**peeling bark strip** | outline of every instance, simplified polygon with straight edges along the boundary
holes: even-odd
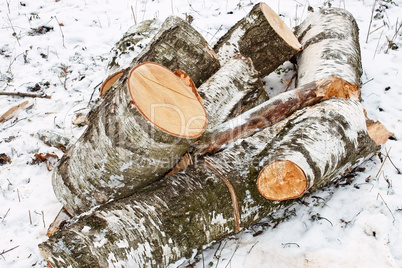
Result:
[[[234,25],[217,43],[214,48],[222,65],[224,64],[237,53],[251,58],[257,71],[259,71],[262,77],[268,75],[284,62],[288,60],[300,50],[301,46],[297,39],[293,33],[273,10],[264,3],[259,3],[253,7],[249,14]]]
[[[154,62],[162,65],[173,71],[176,69],[183,71],[189,76],[197,88],[221,67],[213,50],[209,46],[205,39],[189,24],[185,21],[175,16],[171,16],[166,19],[159,31],[138,56],[130,63],[130,68],[144,62]]]
[[[268,100],[268,96],[261,80],[250,59],[237,55],[224,65],[210,78],[198,88],[198,92],[203,100],[203,104],[208,113],[208,129],[211,129],[231,118],[235,117],[239,113],[247,110],[259,104],[264,101]]]
[[[237,199],[241,227],[248,227],[276,209],[290,204],[290,202],[276,202],[265,199],[259,192],[256,186],[257,178],[266,165],[285,156],[290,156],[294,162],[302,153],[298,145],[311,143],[311,148],[305,149],[319,156],[306,159],[312,170],[305,170],[309,183],[309,191],[313,191],[336,180],[343,173],[364,161],[376,151],[377,147],[367,134],[362,107],[359,103],[351,100],[329,99],[311,107],[304,108],[282,121],[208,158],[215,165],[213,169],[201,161],[181,172],[160,180],[129,197],[106,204],[74,220],[39,246],[42,254],[53,267],[105,267],[122,265],[128,267],[163,267],[183,257],[189,258],[193,253],[193,249],[202,250],[203,245],[207,245],[235,233],[236,227],[231,194],[221,176],[227,179],[234,190]],[[322,156],[324,147],[335,159],[326,167],[318,157]],[[316,131],[330,135],[317,137]],[[334,156],[332,150],[340,154]],[[219,170],[219,175],[214,169]]]
[[[92,207],[103,203],[111,199],[117,199],[129,195],[139,188],[152,182],[165,174],[190,148],[194,139],[204,132],[207,120],[205,111],[197,95],[176,76],[166,68],[154,63],[144,63],[132,69],[127,78],[119,80],[115,86],[105,94],[104,101],[92,110],[88,116],[89,126],[80,138],[63,156],[53,175],[53,185],[56,195],[61,201],[68,212],[73,215],[87,211]]]
[[[337,77],[333,77],[329,80],[325,80],[309,83],[299,88],[278,95],[265,102],[251,110],[211,130],[202,137],[202,141],[194,154],[199,155],[218,152],[223,147],[239,139],[245,138],[266,127],[274,124],[286,118],[296,111],[305,107],[311,106],[323,100],[333,97],[347,98],[357,100],[360,94],[360,90],[355,86]]]
[[[330,8],[326,9],[321,9],[311,14],[297,27],[295,32],[303,46],[303,51],[297,56],[297,71],[298,75],[297,84],[300,86],[310,82],[320,80],[332,75],[337,76],[353,84],[360,86],[360,79],[362,72],[361,58],[359,40],[359,31],[358,26],[353,17],[349,12],[343,9],[335,8]]]

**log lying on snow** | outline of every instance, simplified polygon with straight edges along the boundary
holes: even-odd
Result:
[[[274,97],[251,110],[210,130],[201,137],[202,141],[197,148],[194,154],[201,155],[215,153],[225,146],[237,140],[248,137],[264,128],[272,125],[286,118],[296,111],[305,107],[311,106],[323,100],[333,97],[347,98],[355,100],[359,100],[360,92],[359,88],[337,77],[333,77],[327,80],[323,80],[309,83],[303,86],[287,92],[285,92]]]
[[[120,198],[131,194],[135,188],[148,184],[160,176],[164,175],[179,158],[190,149],[193,139],[201,135],[206,128],[207,116],[197,94],[166,68],[154,63],[144,63],[132,69],[127,79],[120,79],[116,86],[107,93],[103,102],[90,112],[88,118],[89,126],[80,138],[63,156],[53,175],[53,185],[56,195],[62,202],[66,210],[72,215],[89,210],[93,206],[104,203],[110,199]]]
[[[261,78],[269,74],[294,55],[301,50],[302,47],[293,33],[273,10],[264,3],[259,3],[253,7],[249,14],[232,27],[216,44],[214,48],[222,65],[224,64],[237,53],[241,54],[252,59],[255,67],[260,73]]]
[[[106,204],[76,219],[39,246],[42,254],[53,267],[104,267],[118,265],[137,267],[164,267],[182,257],[190,257],[195,249],[202,250],[202,246],[217,241],[254,223],[285,204],[267,200],[258,192],[256,185],[258,177],[261,190],[264,183],[261,179],[273,160],[290,160],[303,169],[301,173],[306,175],[308,185],[304,190],[312,191],[335,180],[342,174],[359,164],[374,153],[377,147],[367,134],[364,115],[360,103],[351,100],[337,99],[329,99],[311,107],[304,108],[282,121],[210,157],[206,157],[195,165],[146,187],[140,192],[126,198]],[[314,156],[322,156],[322,146],[327,146],[328,157],[321,159]]]
[[[193,81],[197,88],[221,67],[215,53],[209,46],[207,42],[198,31],[185,21],[178,17],[174,16],[170,16],[165,21],[159,30],[152,39],[138,55],[127,64],[125,55],[115,49],[112,55],[112,59],[107,68],[110,75],[108,77],[101,86],[101,97],[123,74],[125,69],[129,69],[145,62],[154,62],[164,66],[172,71],[176,69],[184,71]],[[151,21],[135,28],[136,32],[140,31],[142,35],[148,36],[154,33],[155,23]],[[116,44],[116,48],[119,48],[125,44],[127,39],[131,43],[133,37],[135,42],[137,34],[133,35],[129,32]],[[119,60],[119,56],[123,56],[123,59]],[[127,55],[134,55],[132,53]]]
[[[336,8],[330,8],[326,9],[321,9],[311,14],[296,28],[295,33],[303,46],[303,51],[297,56],[297,85],[299,86],[334,75],[339,77],[353,84],[360,86],[360,79],[362,72],[359,38],[359,31],[357,23],[351,14],[347,10]]]

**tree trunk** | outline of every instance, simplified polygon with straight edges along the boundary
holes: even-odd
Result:
[[[327,9],[321,9],[309,15],[297,28],[295,32],[303,46],[303,51],[297,56],[297,85],[299,86],[334,75],[343,79],[353,84],[360,86],[360,79],[362,72],[358,27],[352,15],[344,9],[332,8]]]
[[[234,25],[217,43],[214,48],[222,65],[224,64],[237,53],[241,54],[252,59],[256,70],[260,72],[261,78],[269,74],[286,61],[288,60],[300,50],[301,46],[297,39],[293,33],[273,10],[264,3],[259,3],[253,7],[249,14]]]
[[[198,88],[198,92],[203,99],[203,104],[208,113],[208,124],[207,128],[211,129],[221,124],[227,120],[236,116],[240,113],[248,110],[264,101],[268,100],[268,96],[261,80],[250,59],[237,55],[224,65],[209,79]]]
[[[136,58],[130,63],[130,68],[144,62],[154,62],[162,65],[173,71],[176,69],[183,71],[189,76],[197,88],[221,67],[214,51],[209,46],[205,39],[188,23],[178,17],[172,16],[166,19],[159,31],[150,42]]]
[[[89,126],[80,138],[63,156],[53,175],[53,185],[56,195],[62,202],[66,210],[73,215],[87,211],[92,207],[112,199],[117,199],[129,195],[138,188],[148,184],[168,172],[184,153],[190,150],[194,138],[202,134],[205,130],[207,121],[206,112],[200,102],[199,97],[174,74],[164,67],[153,63],[145,63],[133,68],[126,79],[120,79],[116,86],[107,92],[103,101],[91,111],[88,117]]]
[[[323,80],[306,84],[303,86],[287,92],[285,92],[274,97],[251,110],[218,126],[213,129],[208,128],[208,132],[201,137],[201,141],[194,154],[197,155],[203,155],[209,153],[215,153],[225,146],[237,140],[249,137],[258,131],[274,124],[286,118],[296,111],[306,107],[314,105],[323,100],[333,97],[347,98],[357,100],[360,94],[360,90],[355,86],[337,77],[333,77],[329,80]]]
[[[351,100],[329,99],[311,107],[304,108],[282,121],[212,156],[204,158],[184,171],[158,181],[129,197],[103,205],[92,212],[81,216],[59,231],[39,246],[42,254],[53,267],[106,267],[116,265],[132,267],[164,267],[182,257],[190,257],[195,249],[202,250],[202,246],[218,241],[254,223],[273,211],[291,203],[266,200],[260,193],[256,186],[257,179],[267,165],[273,161],[286,159],[287,154],[298,165],[304,167],[304,157],[293,157],[303,154],[300,145],[310,152],[307,162],[312,171],[305,170],[309,182],[308,189],[312,191],[336,180],[340,175],[356,166],[373,154],[377,147],[367,134],[363,110],[359,103]],[[316,157],[322,155],[322,145],[328,149],[339,146],[329,153],[333,156],[333,161],[324,161]]]

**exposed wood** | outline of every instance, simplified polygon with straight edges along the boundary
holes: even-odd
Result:
[[[200,144],[196,150],[195,154],[200,155],[217,152],[226,145],[238,140],[252,135],[256,132],[279,121],[284,119],[299,109],[316,104],[321,101],[333,97],[337,97],[355,99],[359,96],[360,90],[355,86],[337,77],[333,77],[329,80],[323,80],[316,82],[309,83],[296,89],[278,95],[249,111],[209,131],[209,133],[204,135]]]
[[[100,91],[100,95],[101,97],[105,94],[107,90],[111,88],[120,77],[121,77],[125,70],[124,69],[116,72],[111,75],[105,80],[101,86]]]
[[[202,250],[203,246],[220,240],[254,223],[280,207],[292,204],[288,202],[267,201],[259,192],[256,186],[257,178],[263,169],[271,162],[285,160],[288,151],[291,162],[298,163],[308,178],[309,193],[338,179],[341,174],[351,169],[375,153],[377,147],[367,134],[363,109],[359,103],[351,100],[335,99],[328,99],[316,105],[298,111],[280,122],[257,133],[212,156],[205,157],[184,171],[158,181],[129,197],[105,204],[71,222],[39,246],[41,253],[53,267],[103,267],[114,266],[137,267],[163,267],[183,257],[189,257],[194,253],[194,249]],[[304,163],[299,163],[292,155],[302,154],[299,142],[311,143],[314,154],[309,164],[312,170],[304,170]],[[329,157],[334,157],[334,161],[325,166],[321,160],[323,144],[328,149]],[[232,192],[236,198],[239,222],[237,225]],[[232,186],[231,190],[223,178]]]
[[[76,143],[69,148],[60,161],[53,175],[53,185],[56,195],[70,214],[75,215],[87,211],[92,207],[106,202],[111,199],[118,199],[131,194],[140,188],[158,179],[170,170],[186,152],[190,151],[194,138],[202,134],[205,129],[207,121],[205,110],[192,89],[187,87],[183,81],[176,75],[163,66],[152,63],[144,63],[132,69],[127,77],[119,80],[104,96],[104,100],[95,107],[88,116],[88,127]]]
[[[380,122],[367,119],[366,121],[368,132],[371,138],[375,141],[377,145],[382,145],[386,143],[390,137],[394,136],[394,133],[393,133],[386,129],[386,127],[382,124]]]
[[[297,85],[301,86],[310,82],[325,79],[329,76],[334,75],[360,87],[361,82],[360,79],[362,72],[361,58],[359,40],[359,31],[357,23],[351,14],[347,10],[336,8],[324,8],[316,11],[311,14],[296,28],[295,32],[304,48],[297,57]]]
[[[257,71],[263,77],[269,74],[284,62],[288,60],[299,51],[302,47],[293,33],[273,10],[269,6],[264,3],[257,3],[247,15],[233,26],[217,43],[214,48],[222,65],[238,53],[251,58]]]
[[[213,50],[209,46],[206,40],[188,23],[178,17],[172,16],[167,18],[159,30],[153,38],[137,57],[130,63],[130,68],[144,62],[154,62],[162,65],[173,71],[176,69],[183,71],[189,76],[197,88],[221,67]]]
[[[11,119],[17,115],[19,113],[33,106],[33,102],[27,100],[17,105],[12,107],[6,111],[3,115],[0,116],[0,123],[7,121]]]

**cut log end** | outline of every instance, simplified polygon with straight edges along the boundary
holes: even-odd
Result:
[[[260,5],[261,10],[271,26],[279,36],[293,48],[296,50],[300,51],[302,49],[302,45],[299,42],[297,38],[292,31],[274,11],[266,4],[262,2]]]
[[[125,70],[123,69],[113,74],[106,79],[103,83],[100,90],[100,96],[102,97],[106,92],[108,90],[112,87],[117,80],[121,77]]]
[[[193,91],[188,85],[188,81],[183,81],[168,69],[158,64],[150,62],[146,62],[135,67],[131,70],[128,79],[128,89],[133,102],[140,112],[153,124],[162,130],[172,135],[185,138],[195,138],[201,135],[205,130],[207,123],[207,114],[197,95]]]
[[[265,198],[270,200],[281,201],[285,200],[298,198],[304,194],[308,186],[308,182],[306,177],[303,171],[299,166],[292,162],[287,160],[281,160],[272,162],[263,169],[260,173],[257,180],[257,187],[259,191]]]

